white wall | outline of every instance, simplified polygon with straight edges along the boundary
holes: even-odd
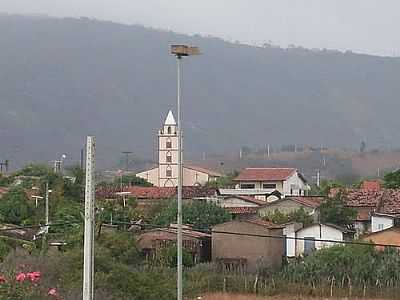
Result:
[[[371,225],[371,230],[372,232],[376,232],[384,230],[394,226],[394,222],[392,218],[384,216],[380,216],[372,215],[371,219],[372,227]]]
[[[341,230],[336,229],[336,228],[321,224],[316,224],[302,229],[296,232],[296,238],[306,238],[325,239],[337,241],[343,241],[343,234]],[[304,253],[304,248],[305,240],[296,240],[296,256],[300,255]],[[329,247],[335,245],[335,243],[327,242],[320,242],[316,241],[315,246],[316,250],[318,250],[325,247]]]
[[[151,183],[155,186],[157,186],[159,185],[158,168],[154,168],[146,171],[141,172],[136,174],[136,176],[144,179]]]
[[[299,176],[297,172],[290,177],[285,181],[283,183],[283,194],[286,195],[290,195],[299,196],[301,190],[301,195],[305,195],[304,191],[308,191],[309,190],[309,186],[303,182],[303,181]],[[292,186],[297,187],[295,188],[291,188]]]
[[[222,199],[224,198],[218,199],[219,203],[217,204],[222,207],[258,207],[259,205],[252,203],[248,201],[245,201],[241,199],[233,197],[229,197],[229,198]]]
[[[294,239],[286,239],[286,253],[287,257],[292,257],[296,256],[296,240]],[[288,224],[283,230],[283,235],[290,238],[294,238],[296,237],[295,228],[295,224]]]

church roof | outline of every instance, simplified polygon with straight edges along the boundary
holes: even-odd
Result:
[[[171,110],[169,110],[168,114],[165,121],[165,125],[176,125],[176,123],[175,119]]]

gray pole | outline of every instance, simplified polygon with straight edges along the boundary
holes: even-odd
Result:
[[[49,226],[49,186],[48,182],[46,182],[46,186],[45,201],[45,217],[46,231],[46,235],[48,232],[49,228],[48,224]]]
[[[85,216],[84,239],[84,245],[83,288],[83,300],[94,300],[94,232],[95,220],[94,222],[95,182],[94,174],[95,166],[95,138],[88,135],[87,140],[86,151],[87,155],[86,160],[86,177],[85,200]]]
[[[177,121],[178,129],[178,198],[178,208],[177,221],[178,225],[177,240],[177,300],[182,300],[183,293],[182,272],[182,222],[182,153],[182,139],[181,106],[181,56],[177,56],[177,113],[178,123]]]

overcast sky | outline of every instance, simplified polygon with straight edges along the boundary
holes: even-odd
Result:
[[[3,12],[23,14],[39,13],[54,16],[84,16],[132,24],[138,24],[185,33],[196,33],[221,37],[230,40],[238,40],[242,42],[260,44],[270,41],[274,44],[286,47],[291,44],[312,48],[325,48],[345,50],[381,55],[400,56],[400,0],[145,0],[141,1],[137,0],[1,0],[0,8]]]

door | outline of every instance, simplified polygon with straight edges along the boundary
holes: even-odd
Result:
[[[304,254],[307,255],[314,251],[315,249],[315,238],[313,237],[305,237],[304,244]]]

